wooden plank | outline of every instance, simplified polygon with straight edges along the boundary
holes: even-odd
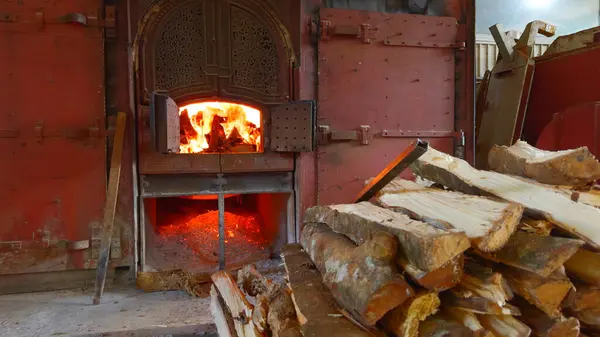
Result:
[[[600,254],[592,252],[588,250],[580,248],[571,258],[564,263],[564,266],[568,274],[574,276],[582,281],[592,285],[600,286]]]
[[[481,171],[473,168],[465,161],[440,152],[430,147],[428,151],[413,164],[411,170],[422,177],[442,184],[450,188],[466,193],[495,195],[506,200],[522,204],[526,207],[526,212],[547,219],[557,226],[583,240],[595,249],[600,249],[600,233],[597,229],[600,222],[600,209],[587,205],[574,202],[562,194],[538,184],[533,184],[523,180],[491,171]]]
[[[548,151],[539,149],[523,141],[518,141],[511,146],[493,146],[489,153],[488,160],[489,167],[497,172],[531,178],[543,184],[558,185],[585,185],[596,180],[600,179],[600,163],[586,146],[575,149],[556,151]]]
[[[443,291],[452,288],[462,279],[464,262],[464,256],[462,255],[452,260],[445,265],[437,269],[427,272],[421,270],[409,263],[403,256],[399,255],[397,259],[397,263],[411,281],[426,289],[434,291]]]
[[[420,140],[419,140],[412,143],[383,170],[363,188],[355,198],[354,202],[368,201],[375,196],[377,192],[387,185],[391,181],[398,176],[411,164],[426,151],[428,147],[428,143]]]
[[[357,244],[363,244],[377,232],[386,232],[395,235],[400,243],[399,249],[409,262],[421,270],[428,271],[438,269],[455,258],[470,246],[470,242],[464,233],[454,229],[440,229],[420,221],[414,220],[403,214],[397,213],[391,210],[378,207],[367,202],[352,204],[310,207],[305,213],[304,222],[325,223],[335,231],[345,235]]]
[[[384,232],[374,233],[372,238],[357,246],[345,236],[334,232],[331,228],[324,224],[309,223],[304,226],[300,242],[323,276],[323,283],[329,288],[339,304],[365,325],[372,326],[389,311],[403,303],[406,299],[413,295],[413,290],[404,280],[396,268],[395,261],[397,249],[397,241],[392,235]]]
[[[309,256],[298,243],[283,247],[282,254],[297,315],[303,336],[351,337],[372,337],[369,333],[362,330],[343,317],[339,312],[336,302],[331,293],[323,283],[321,275]]]
[[[441,302],[436,292],[423,292],[410,299],[398,307],[393,310],[384,317],[380,323],[386,331],[393,334],[398,337],[414,337],[418,336],[420,322],[424,320],[437,311]]]
[[[515,230],[523,214],[523,208],[520,204],[501,201],[479,196],[474,196],[461,193],[431,188],[427,188],[413,182],[401,179],[396,179],[386,186],[385,191],[379,193],[376,200],[382,206],[398,212],[403,212],[416,219],[438,226],[448,225],[464,232],[471,241],[472,245],[483,251],[492,252],[501,249]]]
[[[93,301],[95,305],[99,304],[104,289],[107,271],[115,217],[117,206],[117,201],[121,171],[121,166],[126,127],[126,112],[119,112],[116,121],[116,127],[110,166],[109,176],[103,220],[103,225],[100,237],[101,242],[97,267],[95,290]]]
[[[548,236],[544,236],[517,231],[512,236],[509,242],[500,250],[494,253],[476,252],[481,256],[487,259],[521,269],[535,273],[543,277],[547,277],[552,273],[563,266],[563,263],[573,256],[584,242],[580,240]]]

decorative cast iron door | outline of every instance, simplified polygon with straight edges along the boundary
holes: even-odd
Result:
[[[104,83],[104,28],[100,27],[98,9],[103,8],[100,0],[43,2],[33,1],[3,3],[0,22],[0,81],[0,187],[0,274],[10,274],[55,271],[95,267],[94,257],[90,255],[90,243],[93,230],[100,223],[104,204],[106,175],[104,121],[105,92]]]
[[[456,18],[400,14],[394,14],[327,8],[320,11],[320,24],[314,29],[319,38],[318,57],[319,79],[317,116],[319,137],[317,182],[318,186],[318,204],[324,204],[350,202],[365,184],[365,180],[373,177],[401,152],[414,138],[424,138],[435,148],[452,153],[456,133],[454,129],[454,112],[455,50],[463,47],[463,43],[456,41],[457,23]]]

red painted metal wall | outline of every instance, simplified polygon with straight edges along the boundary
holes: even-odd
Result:
[[[104,79],[103,29],[60,23],[60,18],[69,13],[90,13],[90,9],[99,10],[103,4],[97,0],[67,0],[54,2],[40,1],[5,1],[0,6],[3,18],[0,22],[0,99],[2,106],[0,118],[0,274],[63,270],[95,267],[92,257],[61,240],[74,242],[91,239],[93,228],[100,224],[104,204],[106,168],[105,155],[105,139],[101,131],[104,127],[105,86]]]

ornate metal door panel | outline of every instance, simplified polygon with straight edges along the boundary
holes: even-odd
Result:
[[[71,13],[83,13],[90,15],[102,7],[102,2],[95,0],[69,1],[30,1],[5,3],[2,8],[6,18],[14,18],[0,23],[0,103],[0,201],[0,274],[30,273],[94,267],[94,261],[89,248],[93,229],[101,221],[105,195],[106,165],[105,159],[104,116],[105,97],[104,80],[103,28],[80,25],[64,24],[59,19],[70,13],[72,18],[81,17]]]
[[[456,41],[457,23],[455,18],[383,13],[338,9],[321,9],[320,16],[318,59],[319,79],[318,95],[319,105],[317,112],[320,138],[317,179],[319,204],[351,202],[353,198],[362,188],[366,179],[373,177],[401,152],[415,138],[421,138],[430,142],[432,146],[443,151],[452,151],[454,140],[454,113],[455,49],[462,45]]]

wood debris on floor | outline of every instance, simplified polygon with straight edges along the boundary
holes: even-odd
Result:
[[[598,189],[594,186],[600,164],[586,149],[552,152],[539,150],[524,143],[518,143],[512,147],[494,148],[490,155],[490,167],[497,171],[477,170],[464,161],[430,148],[411,165],[412,173],[435,184],[428,186],[400,179],[394,180],[379,190],[372,200],[355,203],[312,207],[306,210],[300,243],[284,246],[282,253],[287,275],[284,284],[275,284],[248,265],[236,277],[223,271],[213,275],[212,308],[220,336],[302,336],[306,337],[377,336],[415,337],[431,336],[524,337],[530,336],[556,337],[600,336],[600,208],[593,201]],[[584,200],[574,197],[588,194]]]

